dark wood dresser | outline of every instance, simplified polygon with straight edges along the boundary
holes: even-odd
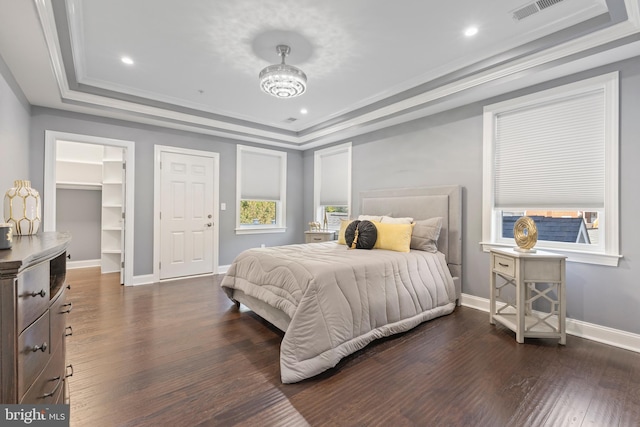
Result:
[[[0,402],[4,404],[18,403],[33,404],[68,403],[68,392],[65,378],[72,374],[72,367],[65,362],[65,336],[70,334],[70,328],[66,324],[66,317],[73,305],[66,301],[67,284],[65,283],[67,250],[71,237],[69,233],[46,232],[30,236],[14,236],[11,249],[0,250],[0,368]]]

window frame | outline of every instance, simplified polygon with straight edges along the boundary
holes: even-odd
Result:
[[[287,152],[237,144],[236,171],[236,226],[235,230],[236,234],[253,234],[282,233],[286,231],[286,210]],[[240,218],[242,195],[242,172],[243,168],[242,161],[242,153],[252,153],[278,157],[280,158],[280,190],[279,188],[280,199],[276,201],[276,223],[255,225],[251,224],[241,224]],[[246,200],[256,200],[260,201],[261,199],[252,198]],[[266,201],[274,201],[272,200],[263,200]]]
[[[621,257],[619,243],[619,79],[618,72],[612,72],[528,95],[485,106],[483,116],[483,173],[482,246],[484,251],[488,251],[492,248],[515,246],[515,239],[501,238],[501,209],[495,208],[494,180],[495,174],[494,165],[496,118],[498,114],[506,113],[523,108],[562,101],[574,96],[598,90],[603,90],[605,115],[604,134],[604,181],[605,189],[604,208],[598,212],[603,233],[600,245],[546,241],[538,240],[536,248],[566,255],[568,261],[609,266],[617,266]],[[522,206],[521,211],[531,210],[531,207]]]
[[[324,157],[338,154],[345,152],[347,153],[348,164],[347,175],[347,218],[350,217],[352,210],[352,205],[351,201],[352,195],[352,142],[348,142],[327,148],[314,151],[314,188],[313,211],[314,219],[322,224],[323,220],[321,210],[322,205],[320,203],[322,176],[322,160]]]

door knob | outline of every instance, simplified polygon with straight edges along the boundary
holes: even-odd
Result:
[[[210,220],[212,218],[212,214],[210,214],[207,216]]]
[[[208,226],[206,227],[211,227],[212,225],[212,223],[210,222],[206,224]]]

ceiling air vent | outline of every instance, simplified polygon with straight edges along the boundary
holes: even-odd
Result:
[[[287,123],[292,123],[298,120],[297,118],[291,117],[286,119],[283,121]]]
[[[538,0],[540,1],[536,1],[536,4],[540,10],[542,10],[563,1],[564,0]]]
[[[517,20],[521,20],[539,12],[540,11],[563,1],[565,0],[539,0],[519,8],[512,12],[513,18]]]

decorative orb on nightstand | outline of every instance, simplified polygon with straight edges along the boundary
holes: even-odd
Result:
[[[537,228],[533,219],[524,215],[515,222],[513,232],[515,241],[518,247],[514,249],[523,252],[536,252],[533,248],[537,242],[538,233]]]

